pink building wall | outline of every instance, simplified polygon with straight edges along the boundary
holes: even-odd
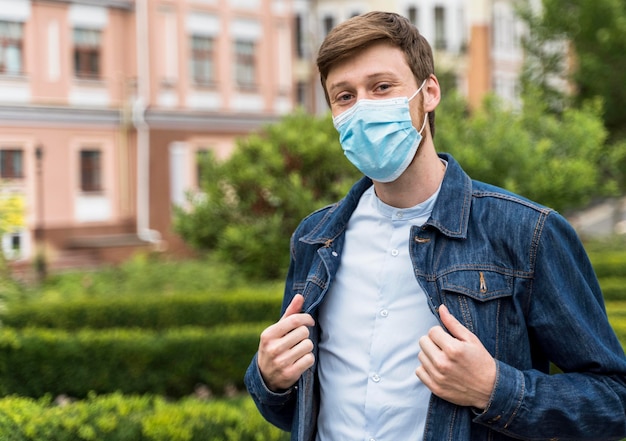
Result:
[[[276,119],[293,108],[291,61],[292,12],[289,0],[258,0],[199,2],[184,0],[102,0],[100,8],[89,2],[15,0],[16,11],[0,12],[0,20],[22,22],[22,72],[18,75],[0,72],[0,149],[20,149],[23,156],[23,177],[4,184],[4,188],[21,193],[26,201],[25,228],[20,234],[22,250],[15,260],[28,268],[39,249],[44,249],[51,268],[86,263],[118,262],[139,249],[163,248],[173,253],[188,253],[186,246],[171,230],[172,198],[196,187],[196,151],[212,148],[220,158],[229,155],[237,139]],[[98,79],[87,79],[75,77],[73,27],[97,29],[100,33],[100,67]],[[190,72],[191,34],[214,36],[216,76],[210,85],[195,85]],[[234,41],[241,37],[255,41],[255,87],[241,89],[234,80]],[[80,150],[97,150],[100,154],[101,191],[87,193],[81,190]],[[147,226],[158,233],[160,244],[149,244],[138,238],[138,213],[141,209],[141,170],[147,171]],[[143,162],[137,159],[139,139],[148,139],[148,160]],[[138,112],[136,97],[146,89],[145,112]],[[43,149],[42,172],[39,176],[35,149]],[[43,243],[35,244],[35,230],[43,225]],[[138,136],[137,117],[145,119],[144,135]],[[147,39],[142,41],[142,26],[147,23]],[[147,11],[146,22],[141,22],[143,9]]]

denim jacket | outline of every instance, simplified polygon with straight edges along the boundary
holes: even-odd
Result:
[[[438,199],[429,220],[421,227],[413,226],[407,240],[417,281],[426,292],[432,313],[437,316],[438,305],[444,304],[461,323],[477,336],[496,361],[497,369],[495,385],[487,409],[481,410],[458,406],[431,395],[424,434],[424,441],[531,440],[618,440],[626,437],[626,358],[620,343],[608,322],[600,288],[589,260],[575,232],[562,216],[552,210],[490,185],[471,180],[450,155],[439,155],[449,162]],[[346,225],[362,194],[372,183],[368,178],[358,181],[343,200],[313,213],[302,221],[291,238],[291,260],[282,308],[283,312],[295,294],[301,293],[305,299],[304,309],[316,319],[319,306],[332,283],[341,259]],[[273,424],[291,433],[293,441],[311,441],[315,439],[319,396],[315,363],[291,389],[275,393],[267,388],[260,374],[255,355],[246,373],[245,384],[263,416]],[[314,326],[310,331],[316,357],[319,330]],[[552,363],[561,373],[550,375]]]

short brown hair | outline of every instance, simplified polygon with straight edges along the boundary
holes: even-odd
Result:
[[[406,18],[395,13],[374,11],[353,17],[341,23],[331,30],[321,45],[318,53],[317,64],[323,89],[328,105],[330,101],[326,87],[326,80],[329,72],[334,65],[351,57],[357,52],[375,43],[388,42],[404,51],[407,63],[416,79],[416,83],[420,84],[432,74],[434,74],[434,62],[431,46],[414,25]],[[430,112],[430,120],[431,132],[434,136],[434,112]]]

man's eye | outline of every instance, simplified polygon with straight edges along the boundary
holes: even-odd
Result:
[[[352,97],[352,95],[350,94],[342,94],[344,95],[340,95],[337,99],[337,101],[349,101]]]

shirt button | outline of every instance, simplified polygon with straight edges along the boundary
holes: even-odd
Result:
[[[376,383],[380,382],[381,379],[379,375],[375,374],[372,376],[372,380]]]
[[[398,256],[399,252],[399,250],[398,249],[394,249],[391,251],[391,255],[395,257]]]
[[[388,315],[388,310],[384,309],[380,311],[380,315],[383,317],[387,317]]]
[[[404,215],[403,212],[400,211],[396,213],[397,218],[402,219]]]

